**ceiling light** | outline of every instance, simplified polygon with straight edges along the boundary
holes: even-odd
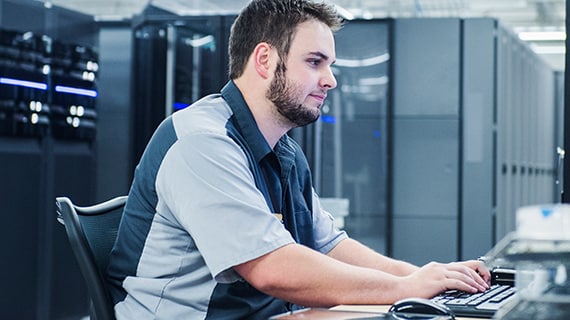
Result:
[[[521,32],[517,34],[520,40],[527,41],[564,41],[566,38],[566,33],[563,31],[534,31],[532,32]]]

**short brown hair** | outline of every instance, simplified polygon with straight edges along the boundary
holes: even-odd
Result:
[[[319,3],[308,0],[252,0],[241,12],[232,25],[229,43],[229,79],[235,79],[243,74],[247,61],[257,44],[261,42],[266,42],[276,48],[279,55],[282,60],[286,58],[297,26],[301,23],[311,20],[316,20],[324,23],[334,32],[341,28],[342,21],[333,6],[324,2]]]

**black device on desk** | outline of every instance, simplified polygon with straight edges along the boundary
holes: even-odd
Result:
[[[474,317],[481,318],[492,318],[498,309],[516,298],[515,291],[515,271],[512,269],[496,268],[491,271],[491,286],[487,291],[475,294],[454,290],[446,291],[430,300],[446,306],[454,312],[456,316]]]
[[[408,298],[395,302],[391,307],[388,312],[390,319],[403,319],[426,320],[454,320],[455,318],[454,312],[444,305],[436,303],[428,299],[418,298]]]

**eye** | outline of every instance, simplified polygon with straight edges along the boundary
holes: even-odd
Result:
[[[313,66],[317,66],[321,64],[322,60],[318,58],[310,58],[309,60],[308,58],[308,63]]]

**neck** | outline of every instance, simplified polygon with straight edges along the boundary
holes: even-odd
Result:
[[[284,121],[275,109],[274,104],[265,97],[265,88],[253,89],[251,85],[248,85],[247,79],[239,78],[241,79],[235,79],[234,82],[242,94],[247,105],[252,113],[257,125],[270,147],[273,149],[280,138],[294,127]],[[247,90],[243,90],[245,86],[247,86]]]

